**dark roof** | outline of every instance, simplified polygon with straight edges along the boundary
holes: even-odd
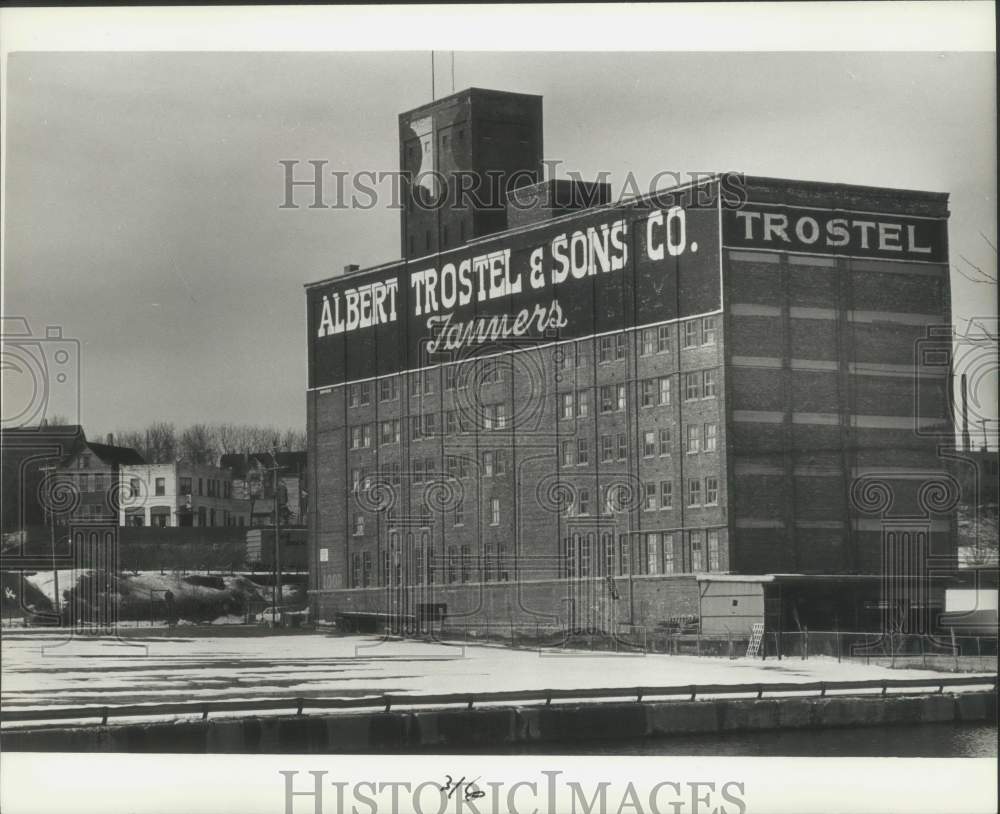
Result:
[[[269,452],[251,453],[231,453],[222,455],[220,459],[220,467],[230,469],[234,477],[243,478],[249,470],[255,468],[270,468],[277,464],[285,474],[297,474],[305,471],[307,454],[303,450],[294,452],[279,452],[275,455]]]
[[[145,460],[135,449],[131,448],[112,445],[88,442],[87,446],[102,462],[120,465],[140,465],[145,464]]]

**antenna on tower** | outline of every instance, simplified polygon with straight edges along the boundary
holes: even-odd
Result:
[[[431,68],[432,90],[432,101],[436,100],[435,91],[436,93],[435,80],[435,63],[434,52],[432,49],[431,56]]]
[[[453,95],[455,91],[455,58],[454,51],[451,51],[451,91]]]

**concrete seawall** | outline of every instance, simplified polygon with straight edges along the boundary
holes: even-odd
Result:
[[[790,729],[875,726],[929,723],[996,721],[996,695],[989,691],[931,695],[792,697],[777,699],[740,699],[521,706],[354,713],[345,714],[232,718],[228,719],[13,729],[3,731],[3,748],[9,751],[219,753],[284,753],[311,754],[394,751],[429,751],[530,743],[585,741],[591,738],[637,739],[642,737]]]

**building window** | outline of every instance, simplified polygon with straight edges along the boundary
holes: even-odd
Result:
[[[717,392],[716,387],[716,370],[705,370],[703,373],[703,398],[710,398],[715,397]]]
[[[701,392],[702,374],[699,372],[684,373],[684,396],[686,401],[695,400],[701,397]]]
[[[662,406],[667,406],[671,404],[671,378],[668,376],[658,378],[658,404]]]
[[[626,534],[620,534],[618,539],[619,541],[619,564],[620,574],[625,575],[631,573],[631,549],[629,536]]]
[[[372,553],[369,551],[365,551],[361,556],[361,587],[366,588],[372,584]]]
[[[705,505],[718,505],[718,477],[710,476],[705,478]]]
[[[557,348],[556,355],[557,366],[562,370],[574,369],[577,365],[577,348],[575,343],[570,343]]]
[[[561,462],[563,467],[570,467],[575,464],[574,457],[574,451],[573,442],[569,440],[565,440],[561,442]]]
[[[583,438],[577,438],[577,465],[585,465],[589,463],[589,444],[587,439]]]
[[[451,583],[456,582],[457,576],[458,554],[457,546],[448,546],[447,552],[446,565],[446,582]]]
[[[701,530],[693,530],[689,532],[691,570],[694,572],[700,572],[704,571],[704,565],[703,536]]]
[[[380,401],[392,401],[398,399],[398,391],[397,378],[394,376],[380,380],[379,385],[379,397]]]
[[[670,351],[671,347],[671,326],[667,325],[662,325],[657,328],[657,353],[665,353]]]
[[[464,525],[464,498],[460,498],[457,499],[454,511],[454,526],[460,526]]]
[[[644,485],[644,510],[649,511],[654,511],[658,508],[657,490],[657,486],[656,482],[646,482]]]
[[[699,326],[697,322],[693,320],[684,323],[683,338],[683,345],[684,349],[697,347],[699,343]]]
[[[662,535],[662,557],[663,567],[662,571],[665,575],[674,573],[674,534],[669,532]]]
[[[454,365],[445,366],[445,382],[444,386],[446,391],[451,391],[456,389],[457,373],[457,367]]]
[[[447,435],[455,435],[459,433],[459,416],[457,410],[447,410],[445,413],[445,430]]]
[[[415,484],[423,483],[424,479],[424,464],[422,459],[414,459],[412,463],[412,479]]]
[[[491,515],[490,526],[496,526],[500,525],[500,499],[496,497],[492,498],[490,503]]]
[[[626,340],[626,335],[623,333],[615,336],[615,359],[619,361],[626,359],[626,351],[627,347]]]
[[[600,389],[600,407],[601,413],[610,413],[614,411],[615,401],[614,385],[602,385]]]
[[[430,412],[423,415],[423,433],[425,437],[432,437],[436,435],[437,431],[437,413]]]
[[[624,411],[626,408],[626,388],[624,384],[617,384],[615,388],[617,403],[617,411]]]
[[[471,546],[467,544],[461,546],[460,553],[460,576],[461,582],[465,583],[471,581]]]
[[[708,566],[708,571],[720,571],[719,543],[719,530],[707,530]]]
[[[204,493],[204,482],[203,478],[198,478],[198,495],[203,497]]]
[[[602,542],[601,546],[603,554],[603,560],[604,576],[615,576],[615,555],[614,538],[611,533],[604,533],[602,536]]]
[[[717,447],[717,423],[713,422],[709,422],[704,425],[704,450],[707,452],[715,451]]]
[[[649,574],[656,574],[660,573],[660,560],[661,534],[657,532],[651,532],[646,534],[647,562],[647,567],[646,572]]]
[[[702,345],[706,345],[715,344],[716,340],[716,316],[709,316],[702,319],[701,334],[702,332],[701,341]]]
[[[656,431],[645,431],[643,437],[643,457],[648,458],[653,458],[656,454]]]
[[[614,459],[614,438],[610,435],[604,435],[600,437],[601,455],[601,462],[604,463],[612,462]]]
[[[614,344],[614,337],[610,336],[603,336],[599,338],[599,364],[607,364],[611,362],[613,358]]]
[[[207,514],[205,506],[198,506],[198,527],[205,527],[207,524]],[[156,525],[155,518],[151,518],[151,525]]]
[[[657,348],[657,329],[653,328],[647,328],[642,330],[641,339],[641,347],[640,356],[648,356],[654,354]]]
[[[351,560],[351,583],[352,587],[360,587],[361,561],[361,557],[360,553],[353,553]]]
[[[398,419],[393,419],[380,422],[380,445],[397,444],[400,442],[400,423]]]
[[[617,457],[619,461],[626,461],[628,452],[627,438],[624,433],[619,433],[617,436]]]
[[[645,408],[655,406],[657,402],[657,380],[653,379],[646,379],[641,381],[641,406]]]
[[[505,475],[509,471],[507,454],[506,450],[495,450],[495,471],[497,475]]]
[[[573,578],[576,574],[576,551],[578,543],[579,535],[574,535],[564,539],[564,552],[565,574],[566,578]]]
[[[356,425],[350,428],[350,449],[355,449],[370,448],[372,439],[372,425],[367,424],[363,425]]]
[[[355,513],[353,517],[353,536],[360,536],[364,535],[365,527],[365,522],[364,515],[360,513]]]
[[[359,489],[364,476],[364,470],[360,468],[352,468],[351,473],[352,491],[356,493]]]
[[[577,413],[578,417],[586,417],[590,415],[590,390],[588,389],[578,391],[576,395],[577,405]]]
[[[86,492],[90,491],[90,474],[80,474],[79,477],[79,488],[81,492]]]
[[[590,491],[586,488],[581,488],[578,492],[578,513],[581,515],[590,515]]]
[[[136,499],[140,494],[141,486],[141,482],[139,478],[131,478],[129,482],[129,496]],[[186,478],[181,478],[181,488],[180,495],[191,495],[191,477]]]
[[[586,577],[590,576],[591,564],[591,555],[593,544],[595,538],[593,533],[589,533],[581,538],[580,557],[580,567],[579,572],[581,577]]]
[[[658,430],[658,455],[665,458],[671,454],[671,433],[669,428],[662,428]]]
[[[155,496],[165,496],[165,478],[161,477],[155,478]]]
[[[423,421],[420,415],[410,416],[410,439],[416,441],[422,438]],[[353,436],[352,439],[352,449],[353,445]]]
[[[560,417],[565,420],[574,418],[574,394],[570,392],[561,394],[561,408]]]
[[[661,510],[669,510],[673,508],[672,481],[661,481],[660,485],[661,499]]]
[[[693,454],[700,452],[701,428],[695,424],[691,424],[686,426],[686,453]]]
[[[483,475],[486,477],[492,477],[494,473],[494,455],[493,451],[484,451],[482,454],[482,463]]]
[[[701,481],[698,479],[688,479],[688,498],[687,505],[690,507],[696,507],[701,505]]]

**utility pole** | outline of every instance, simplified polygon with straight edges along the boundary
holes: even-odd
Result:
[[[48,504],[47,512],[49,520],[51,554],[53,574],[54,606],[55,611],[60,620],[62,619],[61,612],[58,573],[56,559],[56,543],[55,516],[53,500],[54,484],[54,476],[50,478],[48,489]],[[53,473],[57,470],[56,466],[52,465],[38,468],[40,472]]]

